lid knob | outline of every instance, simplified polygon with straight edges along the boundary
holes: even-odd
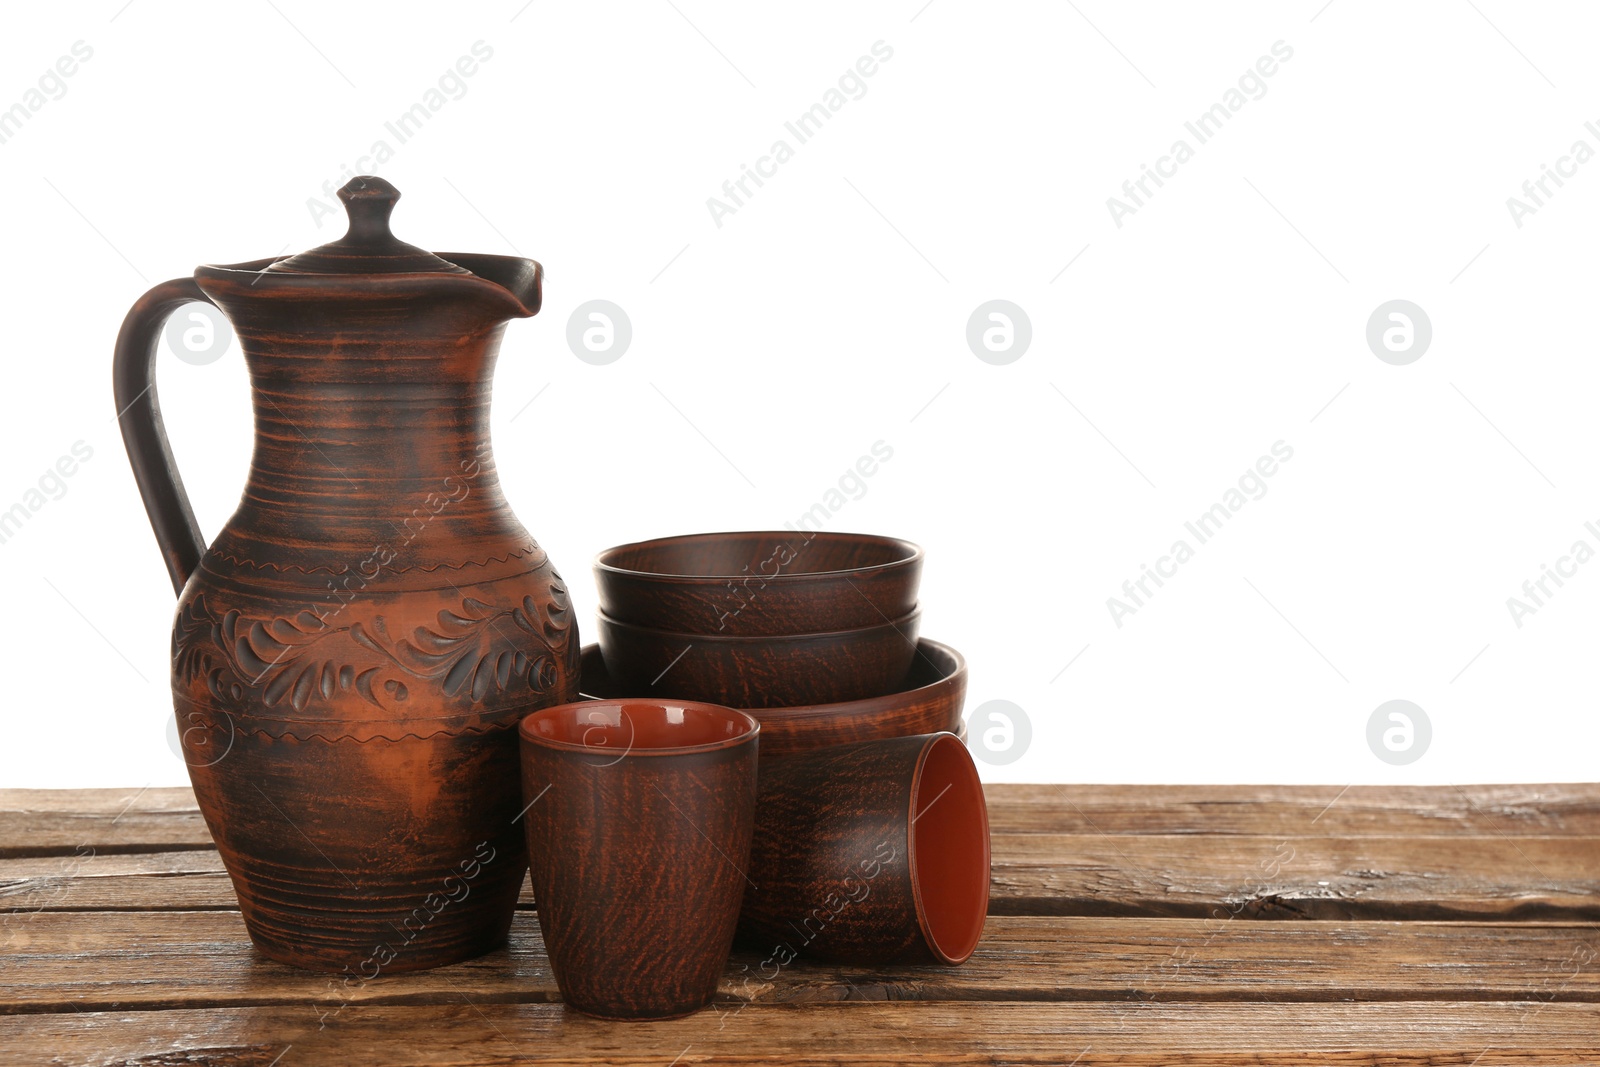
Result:
[[[390,216],[401,194],[391,183],[377,176],[357,176],[339,189],[337,195],[345,206],[349,221],[347,239],[365,242],[388,241],[393,239],[390,223]]]
[[[274,263],[265,269],[269,273],[289,273],[327,275],[369,275],[411,273],[469,274],[467,269],[396,238],[390,229],[390,216],[401,194],[395,186],[380,177],[365,175],[355,177],[338,190],[338,196],[346,208],[349,224],[346,234],[340,239]]]

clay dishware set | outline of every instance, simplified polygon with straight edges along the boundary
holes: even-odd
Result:
[[[606,1018],[657,1018],[693,1012],[712,1001],[734,939],[803,959],[961,963],[975,949],[988,905],[989,845],[983,793],[959,732],[967,666],[955,649],[918,636],[921,549],[900,539],[837,533],[698,534],[611,548],[596,560],[600,645],[582,649],[567,587],[502,495],[489,436],[489,387],[506,322],[539,311],[543,269],[521,257],[429,252],[394,238],[388,222],[400,193],[380,178],[358,177],[339,190],[350,220],[343,238],[301,254],[212,267],[155,287],[131,308],[115,346],[114,393],[125,445],[178,601],[170,653],[175,717],[198,803],[232,882],[251,941],[271,960],[360,979],[462,961],[503,944],[530,859],[537,914],[562,997],[575,1009]],[[256,443],[239,507],[208,546],[202,538],[166,437],[154,373],[165,318],[192,302],[211,303],[232,322],[250,376]]]

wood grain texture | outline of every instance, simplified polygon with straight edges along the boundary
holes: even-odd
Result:
[[[1450,835],[1459,833],[1485,835],[1600,836],[1600,783],[1563,783],[1519,785],[1415,786],[1148,785],[1021,784],[990,787],[991,824],[996,832],[1140,834],[1326,834],[1346,836]]]
[[[1600,837],[1600,783],[1443,787],[1309,786],[1176,786],[1001,784],[985,788],[994,833],[1217,835],[1326,834],[1348,836],[1518,835]],[[0,856],[64,854],[85,843],[114,852],[118,843],[146,850],[199,848],[211,845],[191,789],[184,787],[53,790],[0,789]]]
[[[582,1018],[559,1003],[526,889],[507,946],[464,964],[347,986],[270,961],[251,946],[218,855],[195,830],[193,800],[186,789],[0,793],[0,1063],[201,1065],[602,1063],[1019,1064],[1227,1067],[1590,1065],[1600,1063],[1600,787],[1563,785],[1448,788],[990,786],[986,791],[994,825],[994,905],[978,950],[965,966],[844,966],[801,961],[776,970],[757,954],[736,951],[711,1009],[673,1022],[613,1024]],[[1441,914],[1492,921],[1426,921]]]
[[[873,1001],[826,1005],[754,1007],[721,1015],[711,1012],[676,1020],[619,1024],[587,1018],[556,1004],[476,1004],[467,998],[455,1005],[348,1006],[336,1016],[307,1005],[153,1012],[93,1012],[0,1018],[0,1064],[250,1065],[336,1063],[353,1067],[393,1067],[397,1064],[557,1064],[664,1065],[777,1063],[795,1065],[1016,1064],[1220,1067],[1399,1065],[1406,1067],[1500,1067],[1507,1064],[1576,1067],[1600,1061],[1600,1005],[1586,1004],[1157,1004],[1133,1014],[1117,1003],[1055,1003],[922,1004]]]
[[[1005,914],[1134,915],[1271,919],[1495,919],[1600,920],[1600,838],[1519,836],[1361,837],[1320,836],[1056,835],[1039,833],[995,835],[990,912]]]
[[[23,856],[73,856],[90,847],[98,853],[214,848],[214,843],[200,813],[191,788],[129,789],[93,790],[0,790],[0,858]]]
[[[977,952],[966,965],[844,966],[811,961],[776,968],[759,953],[736,951],[722,979],[718,999],[724,1006],[828,1003],[847,1001],[1117,1001],[1139,1010],[1156,1003],[1249,1000],[1294,1002],[1463,1001],[1600,1002],[1600,926],[1589,924],[1277,923],[1156,919],[991,917]],[[276,963],[254,952],[236,912],[106,912],[41,915],[0,935],[6,960],[0,1014],[298,1004],[457,1004],[465,996],[478,1003],[542,1003],[560,1000],[534,914],[519,912],[506,947],[463,964],[348,985]]]
[[[1600,920],[1596,868],[1600,837],[1284,837],[1232,835],[1061,835],[1012,833],[993,835],[990,914],[1099,915],[1297,919],[1501,919]],[[237,899],[214,851],[0,858],[0,911],[140,908],[193,910],[237,907]]]
[[[238,909],[238,902],[216,849],[200,851],[170,851],[129,854],[89,854],[0,860],[0,922],[7,913],[125,909],[154,910]]]

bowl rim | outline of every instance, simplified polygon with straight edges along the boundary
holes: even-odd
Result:
[[[930,638],[918,636],[916,656],[924,656],[923,646],[926,645],[948,656],[951,661],[951,669],[939,678],[913,689],[902,689],[882,696],[819,704],[793,705],[774,708],[743,709],[761,722],[770,717],[785,720],[848,714],[865,706],[922,694],[929,694],[936,689],[964,683],[968,672],[968,665],[964,655],[951,645]],[[580,690],[582,686],[581,664],[592,649],[597,658],[600,654],[598,642],[580,648]],[[593,698],[601,700],[626,699],[622,698]]]
[[[678,584],[720,583],[744,577],[739,574],[697,575],[639,570],[607,562],[607,557],[624,551],[646,547],[736,537],[772,537],[805,536],[798,530],[742,530],[707,532],[673,535],[631,542],[606,548],[594,556],[593,569],[598,574]],[[818,581],[869,573],[876,574],[907,569],[922,563],[925,553],[919,544],[905,539],[886,535],[840,531],[812,531],[806,539],[807,543],[818,538],[840,541],[868,542],[898,547],[906,553],[901,558],[877,565],[822,571],[780,573],[763,577],[764,581],[794,584],[806,580]]]
[[[518,732],[521,742],[559,751],[607,755],[611,753],[598,753],[595,747],[535,735],[529,728],[531,721],[541,715],[559,712],[594,710],[599,707],[617,707],[632,705],[670,706],[724,714],[749,724],[750,729],[732,737],[697,745],[684,745],[635,749],[631,746],[616,758],[682,755],[720,751],[757,741],[762,723],[747,710],[702,701],[684,700],[674,698],[622,697],[566,702],[530,711],[518,720]]]
[[[595,610],[599,624],[676,640],[681,639],[691,643],[764,644],[835,638],[892,630],[904,637],[903,628],[920,621],[922,610],[919,603],[906,613],[896,618],[867,626],[827,631],[812,631],[766,635],[754,634],[702,634],[670,630],[618,620],[601,609]]]

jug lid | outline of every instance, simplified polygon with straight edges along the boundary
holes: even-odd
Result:
[[[358,275],[434,273],[471,274],[469,270],[421,248],[399,240],[390,230],[390,215],[401,194],[390,182],[376,176],[357,176],[344,185],[337,193],[347,212],[349,228],[343,237],[304,252],[274,262],[264,269],[268,273],[322,275]]]

